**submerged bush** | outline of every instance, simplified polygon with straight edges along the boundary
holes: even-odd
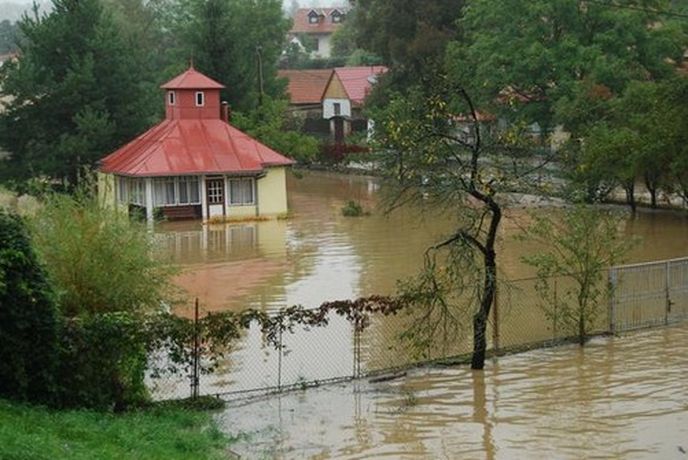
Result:
[[[32,230],[37,249],[58,291],[61,311],[68,317],[80,315],[122,311],[139,312],[159,309],[162,301],[170,301],[172,289],[170,278],[172,271],[171,266],[156,256],[152,237],[143,225],[132,221],[125,215],[114,210],[101,207],[92,194],[81,192],[75,196],[55,195],[48,198],[42,210],[32,221]]]
[[[348,217],[359,217],[367,214],[366,213],[360,203],[356,202],[352,200],[349,200],[342,209],[342,215]]]
[[[53,379],[54,366],[57,361],[58,314],[53,291],[31,245],[31,241],[23,220],[19,216],[0,210],[0,397],[29,401],[48,402],[54,384]]]

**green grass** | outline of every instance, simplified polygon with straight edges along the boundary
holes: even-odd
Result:
[[[227,458],[229,441],[214,425],[209,413],[170,408],[161,408],[118,415],[84,411],[55,411],[10,403],[0,399],[0,459],[6,460],[107,459],[204,459]]]

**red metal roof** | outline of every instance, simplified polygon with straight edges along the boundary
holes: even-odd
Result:
[[[191,66],[188,70],[161,86],[164,89],[221,89],[226,87],[197,71]]]
[[[260,173],[265,167],[290,165],[294,162],[264,145],[220,119],[182,119],[172,120],[168,119],[157,125],[118,150],[101,160],[101,172],[130,176],[164,176],[210,174]]]
[[[383,66],[363,66],[359,67],[343,67],[335,68],[334,72],[341,82],[350,100],[356,105],[362,105],[364,101],[371,89],[376,77],[388,71],[387,67]]]
[[[293,25],[290,31],[293,34],[303,33],[310,34],[331,34],[339,28],[342,23],[336,23],[332,22],[332,13],[337,10],[344,15],[348,13],[348,8],[301,8],[296,11],[293,18]],[[309,17],[311,10],[318,14],[320,18],[318,23],[309,23]]]
[[[332,73],[332,69],[319,69],[315,70],[279,70],[277,76],[288,79],[288,91],[291,104],[320,104],[327,84]]]

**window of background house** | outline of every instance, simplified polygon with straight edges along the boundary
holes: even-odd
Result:
[[[204,106],[204,92],[196,92],[196,106]]]
[[[341,22],[341,18],[342,16],[338,13],[336,13],[332,15],[332,22],[335,23],[339,23]]]
[[[334,115],[337,116],[341,115],[341,104],[339,103],[335,103],[333,104],[334,110]]]
[[[173,91],[169,91],[168,94],[168,101],[169,105],[175,105],[175,92]]]
[[[254,205],[254,180],[250,177],[245,179],[232,179],[229,181],[230,189],[230,205]]]
[[[312,24],[316,24],[319,22],[319,18],[317,14],[313,14],[309,15],[309,23]]]

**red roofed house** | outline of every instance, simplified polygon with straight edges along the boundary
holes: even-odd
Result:
[[[286,184],[285,171],[293,162],[230,125],[221,112],[229,113],[220,102],[220,91],[224,86],[191,68],[162,86],[165,91],[166,116],[163,121],[100,161],[99,192],[102,200],[108,205],[145,208],[148,221],[152,221],[155,209],[160,209],[167,218],[230,219],[263,216],[276,216],[287,212]]]
[[[297,69],[295,70],[278,70],[278,77],[287,79],[288,84],[287,89],[292,110],[307,117],[313,117],[322,118],[322,98],[332,73],[332,69],[321,69],[305,70]]]
[[[314,39],[314,47],[313,54],[318,57],[325,58],[329,58],[331,54],[331,37],[345,19],[347,12],[346,8],[338,7],[336,8],[303,8],[296,10],[293,19],[293,25],[290,34],[292,41],[298,40],[299,35],[306,35]],[[299,41],[300,46],[304,45]]]
[[[350,133],[352,122],[365,120],[362,114],[362,110],[365,100],[379,76],[386,72],[387,68],[383,66],[362,66],[360,67],[343,67],[335,68],[331,75],[323,96],[323,118],[331,120],[331,128],[334,134],[335,140],[339,140]]]

